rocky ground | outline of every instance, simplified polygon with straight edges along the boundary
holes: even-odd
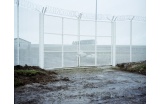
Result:
[[[121,69],[117,67],[113,69],[111,66],[100,66],[98,67],[87,67],[71,68],[55,69],[54,71],[50,71],[46,72],[49,80],[47,80],[42,78],[43,80],[39,80],[38,82],[31,81],[30,83],[18,86],[15,87],[15,104],[145,104],[146,102],[146,76],[142,74],[128,72],[126,71],[120,71],[125,69],[127,68]],[[15,78],[21,78],[16,73]],[[44,79],[46,80],[45,83],[42,83]],[[32,77],[35,75],[31,75]]]

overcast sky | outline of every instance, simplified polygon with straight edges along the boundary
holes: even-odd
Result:
[[[145,16],[146,14],[146,1],[144,0],[97,0],[98,2],[97,10],[98,14],[122,15],[128,15]],[[20,8],[19,14],[20,18],[20,21],[19,19],[20,25],[20,37],[24,39],[32,42],[33,44],[38,43],[39,25],[39,13],[37,12],[28,10],[21,7]],[[70,10],[87,13],[95,13],[95,8],[96,0],[26,0],[28,1],[45,6],[51,6],[64,9]],[[133,43],[136,44],[144,45],[145,43],[145,37],[146,32],[145,23],[135,22],[133,22]],[[129,44],[129,22],[118,22],[117,25],[117,44]],[[45,17],[45,31],[48,32],[54,32],[61,33],[61,19],[49,17]],[[69,34],[77,34],[77,21],[67,20],[65,20],[64,25],[64,33]],[[94,33],[94,23],[90,22],[82,22],[81,25],[81,34],[84,35],[93,35]],[[110,23],[98,23],[98,34],[101,35],[111,35]],[[51,43],[54,44],[60,44],[61,40],[61,36],[47,35],[45,35],[45,42]],[[64,44],[71,44],[71,42],[77,40],[77,37],[66,36],[64,37],[65,41]],[[99,43],[97,44],[107,44],[111,43],[109,38],[103,39],[105,38],[98,38],[97,42]],[[94,37],[81,37],[82,40],[89,39],[94,39]],[[15,16],[15,31],[16,29],[16,14]],[[16,13],[16,7],[15,9],[15,15]],[[16,36],[16,30],[15,32],[15,38]],[[56,40],[53,41],[52,38]]]

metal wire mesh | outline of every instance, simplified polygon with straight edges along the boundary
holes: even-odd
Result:
[[[24,8],[27,10],[29,9],[36,12],[36,17],[35,21],[31,21],[32,15],[31,17],[29,13],[25,13],[22,15],[26,15],[25,22],[31,24],[26,28],[20,23],[20,27],[23,32],[20,31],[20,38],[28,41],[29,45],[24,45],[28,42],[20,42],[20,64],[23,65],[27,64],[30,65],[39,65],[40,56],[39,55],[39,30],[32,29],[31,26],[32,23],[37,24],[38,29],[40,24],[44,26],[44,68],[67,67],[76,66],[80,65],[81,66],[107,65],[113,64],[113,36],[112,25],[113,21],[117,25],[115,29],[116,39],[116,63],[129,62],[132,55],[134,61],[141,61],[146,59],[146,53],[145,44],[138,44],[138,46],[133,43],[138,40],[140,41],[146,37],[144,37],[145,33],[143,32],[138,33],[133,31],[137,31],[139,27],[137,25],[133,25],[132,54],[130,56],[130,48],[131,44],[130,43],[131,39],[130,34],[130,24],[131,20],[134,24],[135,21],[139,22],[145,22],[146,21],[145,17],[126,15],[128,16],[116,16],[104,14],[97,14],[97,22],[95,19],[95,14],[83,13],[76,11],[66,10],[54,7],[48,6],[45,0],[43,5],[42,3],[30,2],[33,0],[19,0],[19,4],[20,8]],[[42,19],[39,17],[39,13],[44,15],[44,24],[37,23]],[[28,30],[32,31],[36,31],[36,34],[29,34]],[[17,49],[17,44],[15,40],[15,52],[16,54],[18,50]],[[19,57],[15,54],[15,60]],[[35,43],[33,42],[34,38],[37,42]],[[121,44],[118,43],[119,40],[121,40]],[[124,26],[126,22],[128,25]],[[44,0],[39,0],[42,2]],[[146,25],[144,23],[143,27]],[[17,2],[14,3],[17,5]],[[121,37],[123,37],[122,41]],[[20,19],[22,22],[21,18]]]

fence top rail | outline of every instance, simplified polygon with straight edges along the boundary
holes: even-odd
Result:
[[[36,11],[41,12],[39,13],[44,13],[44,14],[48,15],[52,16],[50,15],[61,17],[76,19],[78,19],[80,14],[82,14],[81,16],[81,20],[89,20],[94,21],[96,20],[95,15],[96,14],[84,13],[76,11],[68,10],[67,10],[59,8],[53,7],[46,5],[45,6],[40,4],[31,2],[28,0],[15,0],[15,4],[21,7]],[[146,20],[146,18],[141,16],[124,15],[118,16],[110,15],[106,14],[97,14],[97,21],[109,21],[111,22],[112,20],[117,21],[126,21],[134,19],[132,20],[134,21],[138,21],[145,22]],[[45,7],[45,13],[43,11]]]

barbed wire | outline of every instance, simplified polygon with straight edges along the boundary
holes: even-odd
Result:
[[[137,21],[141,21],[145,22],[146,20],[146,18],[141,16],[136,16],[128,15],[124,15],[122,16],[117,16],[116,21],[121,21],[130,20]]]
[[[97,14],[97,20],[104,20],[111,21],[111,19],[113,16],[112,15],[102,14]],[[95,20],[96,18],[95,14],[83,13],[82,14],[82,18],[80,19],[84,20],[83,19],[87,20],[85,19],[90,20]]]
[[[81,15],[82,13],[81,18],[83,20],[95,20],[96,18],[95,14],[87,13],[83,13],[76,11],[67,10],[58,8],[45,5],[45,6],[40,4],[31,2],[27,0],[18,0],[19,2],[19,6],[22,7],[33,10],[37,11],[42,12],[43,8],[46,7],[46,11],[45,13],[47,14],[56,15],[64,17],[65,15],[65,17],[78,18],[80,13]],[[124,15],[120,16],[116,16],[104,14],[97,14],[97,20],[101,20],[112,21],[112,20],[117,21],[125,21],[134,19],[132,20],[136,21],[140,21],[145,22],[146,20],[146,18],[141,16]],[[15,4],[17,4],[17,1],[15,1]]]
[[[95,15],[93,14],[86,13],[82,13],[82,15],[81,19],[84,20],[82,19],[91,20],[95,20]]]
[[[126,15],[124,16],[117,16],[116,21],[119,21],[130,20],[134,17],[130,15]]]
[[[141,16],[135,16],[133,20],[146,22],[146,18]]]
[[[19,2],[19,6],[24,8],[37,11],[41,12],[43,7],[42,5],[33,3],[27,0],[18,0]],[[17,5],[17,2],[16,3]]]
[[[46,13],[50,14],[54,14],[62,16],[76,17],[77,17],[79,13],[77,11],[73,11],[67,10],[62,9],[49,6],[47,6],[47,10]]]

